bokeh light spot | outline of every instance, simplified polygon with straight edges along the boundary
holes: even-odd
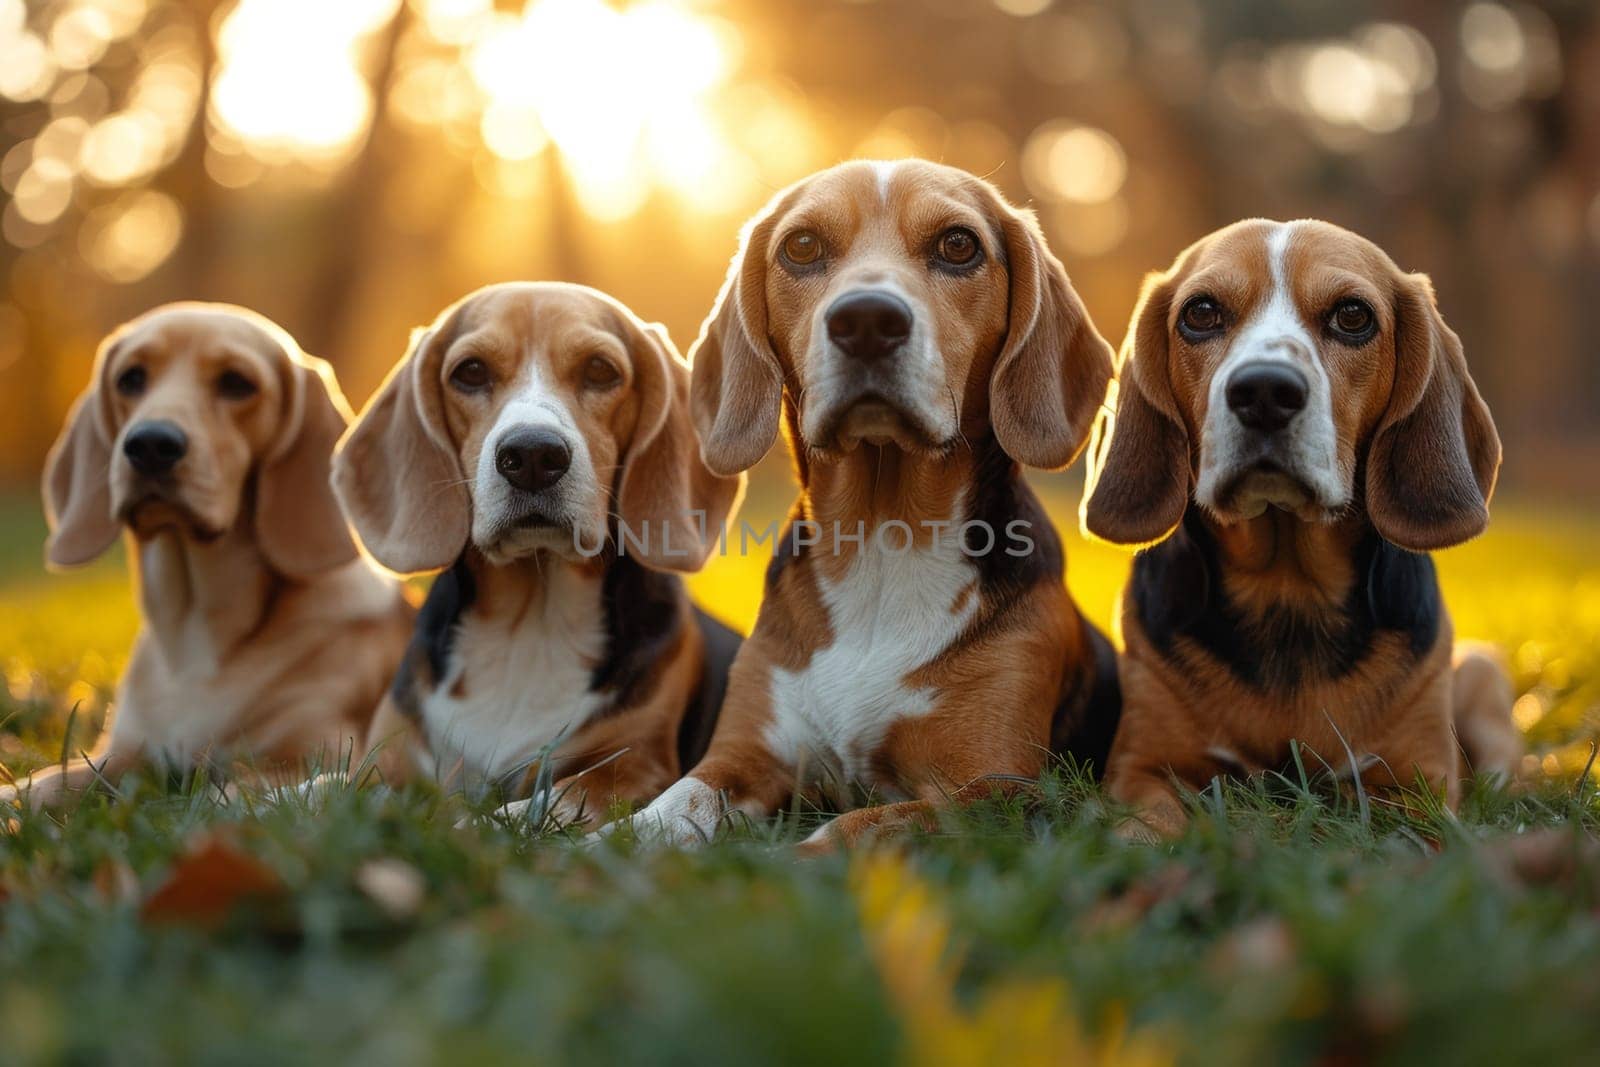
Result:
[[[42,39],[31,33],[0,36],[0,94],[18,102],[25,102],[37,99],[50,90],[57,74],[56,62]]]
[[[113,36],[111,22],[104,12],[93,6],[82,5],[68,9],[56,19],[50,30],[50,48],[57,63],[63,70],[81,70],[97,62],[105,52]]]
[[[36,225],[43,225],[56,221],[71,202],[74,175],[72,169],[61,160],[47,157],[34,159],[33,163],[22,175],[17,184],[14,205],[19,215],[25,220]]]
[[[1097,128],[1061,121],[1054,121],[1038,128],[1030,137],[1024,149],[1022,165],[1024,178],[1033,194],[1045,199],[1088,204],[1103,202],[1116,195],[1126,181],[1128,164],[1124,149],[1111,135]]]
[[[330,164],[340,161],[366,128],[372,109],[371,91],[359,65],[358,48],[365,37],[393,17],[398,0],[346,0],[334,6],[313,0],[242,0],[225,19],[217,38],[222,67],[213,84],[211,105],[215,122],[253,152],[272,162],[299,161]]]
[[[91,268],[108,281],[123,284],[138,281],[163,263],[176,247],[182,232],[182,213],[176,199],[150,189],[125,194],[113,203],[96,209],[86,217],[80,236],[80,251]]]

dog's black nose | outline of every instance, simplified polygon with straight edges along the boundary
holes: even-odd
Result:
[[[1286,427],[1307,404],[1309,385],[1306,377],[1295,367],[1280,363],[1267,363],[1244,367],[1233,375],[1226,388],[1226,399],[1229,407],[1244,426],[1265,433],[1276,432]]]
[[[905,302],[892,294],[880,292],[863,292],[846,295],[834,303],[827,313],[826,322],[829,339],[850,357],[868,360],[882,358],[898,350],[910,337],[913,324],[912,312]]]
[[[554,431],[543,429],[533,429],[513,432],[497,446],[495,456],[496,469],[509,484],[524,491],[535,492],[549,488],[559,482],[570,467],[571,453],[566,441]]]
[[[133,428],[124,439],[123,452],[134,469],[143,475],[158,476],[168,474],[186,454],[188,443],[185,433],[175,424],[163,420],[146,422]]]

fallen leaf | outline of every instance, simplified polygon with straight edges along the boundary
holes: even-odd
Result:
[[[166,878],[146,900],[141,910],[141,918],[148,923],[187,925],[209,930],[220,928],[241,903],[279,896],[285,888],[276,873],[258,860],[242,851],[226,834],[210,833],[196,840],[174,866]]]
[[[1090,931],[1121,930],[1132,926],[1142,920],[1158,905],[1179,895],[1191,884],[1192,872],[1180,864],[1172,863],[1151,872],[1132,884],[1122,893],[1098,903],[1088,912],[1083,921],[1085,928]]]
[[[410,864],[398,859],[384,858],[367,861],[356,871],[355,883],[389,918],[399,921],[411,919],[419,911],[425,897],[426,883],[420,871]]]

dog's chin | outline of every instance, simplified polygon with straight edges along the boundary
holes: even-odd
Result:
[[[140,540],[148,540],[164,533],[174,532],[198,543],[211,543],[222,537],[231,523],[199,514],[199,510],[181,499],[167,493],[151,493],[133,499],[118,509],[119,520]]]
[[[1304,523],[1327,523],[1333,521],[1341,509],[1338,504],[1321,499],[1317,492],[1306,480],[1270,461],[1263,461],[1220,480],[1221,488],[1209,508],[1219,521],[1228,524],[1254,519],[1274,509],[1292,514]]]
[[[941,451],[947,446],[922,420],[886,400],[869,398],[857,402],[825,422],[829,428],[813,446],[825,452],[849,453],[864,445],[879,447],[896,447],[906,452],[925,453]]]
[[[569,522],[534,513],[506,523],[492,536],[479,543],[479,549],[490,563],[500,566],[546,554],[565,560],[577,561],[584,558],[579,548],[573,525]]]

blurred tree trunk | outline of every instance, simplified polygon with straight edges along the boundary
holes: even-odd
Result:
[[[1565,55],[1566,69],[1561,104],[1570,139],[1561,162],[1568,171],[1579,225],[1574,260],[1567,281],[1569,299],[1564,303],[1569,336],[1576,340],[1573,351],[1574,393],[1570,398],[1569,415],[1575,420],[1574,431],[1588,431],[1591,446],[1595,444],[1594,414],[1600,410],[1600,345],[1593,340],[1593,297],[1600,292],[1600,89],[1600,17],[1574,33]]]
[[[183,299],[212,300],[226,299],[218,274],[225,244],[216,186],[206,169],[211,88],[217,72],[218,59],[214,31],[221,0],[195,0],[190,6],[200,50],[201,86],[193,122],[181,152],[159,182],[183,207],[185,218],[184,235],[170,268],[172,292]]]
[[[345,167],[324,201],[316,244],[322,254],[308,275],[310,281],[300,318],[292,331],[305,348],[338,366],[352,325],[363,268],[383,234],[386,177],[400,151],[399,139],[390,122],[390,99],[396,73],[398,47],[413,17],[410,4],[401,4],[396,14],[379,33],[375,44],[377,64],[371,79],[373,109],[367,135],[354,160]]]
[[[555,279],[593,285],[595,280],[587,277],[578,230],[582,221],[581,209],[573,185],[573,180],[554,142],[544,148],[550,241],[547,255],[539,258],[552,265]]]

